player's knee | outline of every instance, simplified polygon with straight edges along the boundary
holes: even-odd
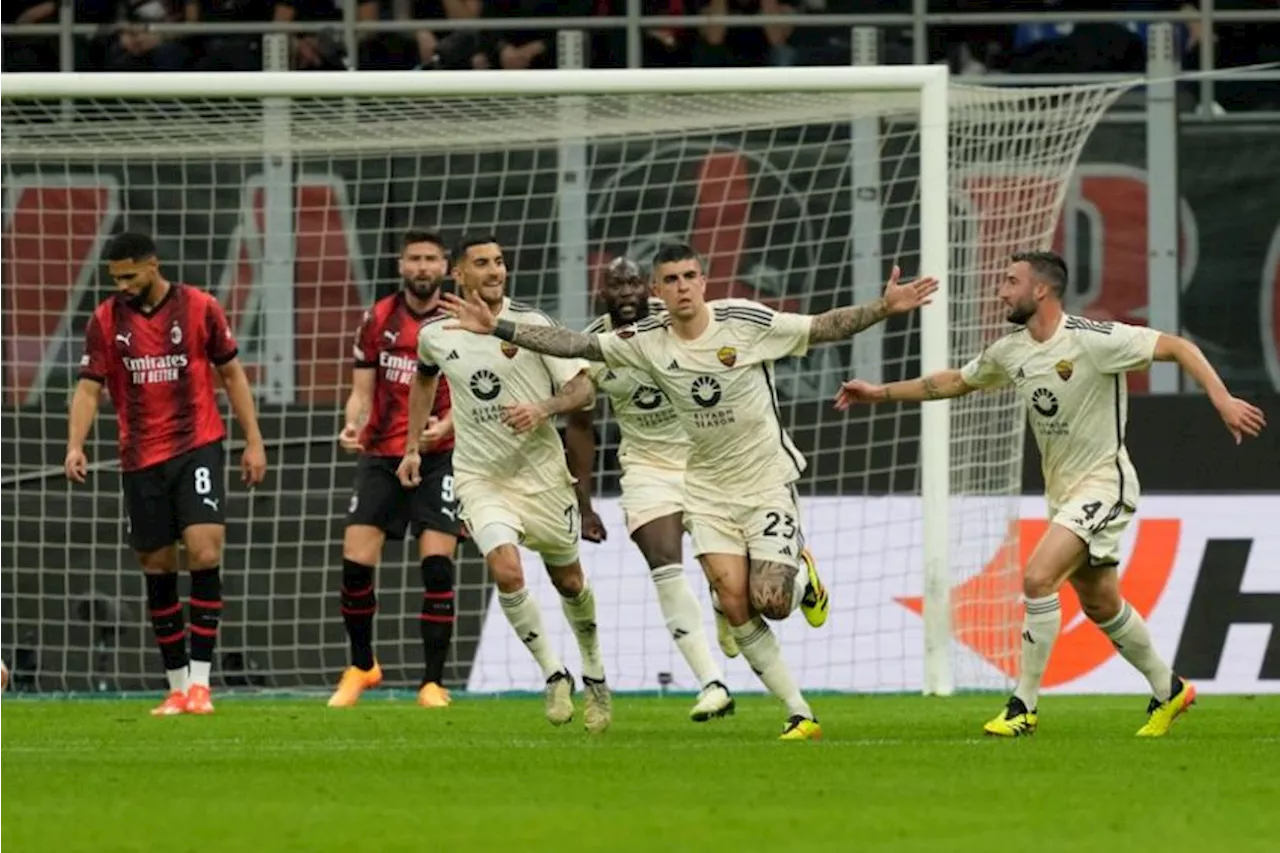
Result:
[[[1082,610],[1088,619],[1096,623],[1106,622],[1118,615],[1123,605],[1123,601],[1116,582],[1103,576],[1098,578],[1073,580],[1073,586],[1079,599]]]
[[[732,589],[724,584],[716,584],[715,587],[717,600],[720,612],[724,615],[729,624],[734,626],[745,624],[751,617],[751,604],[749,595],[744,590]]]
[[[1027,598],[1042,598],[1053,594],[1057,591],[1059,583],[1057,577],[1051,574],[1037,572],[1029,568],[1023,579],[1023,595]]]
[[[138,559],[144,573],[149,574],[162,574],[176,571],[176,552],[172,546],[152,551],[137,553]]]
[[[223,528],[219,525],[194,525],[186,529],[183,536],[187,562],[187,569],[191,570],[211,568],[220,565],[223,545]]]
[[[375,565],[379,563],[385,536],[380,529],[367,525],[349,525],[344,532],[343,545],[343,559],[367,565]]]
[[[500,592],[507,593],[515,592],[523,588],[525,583],[518,550],[515,545],[502,545],[489,552],[486,556],[486,562],[491,577]]]
[[[553,584],[561,596],[572,597],[580,594],[585,585],[585,578],[580,563],[576,562],[561,566],[548,566],[548,573]]]
[[[750,608],[754,611],[772,620],[779,620],[786,619],[791,613],[791,594],[790,583],[772,580],[757,583],[753,582],[750,586],[749,591]]]
[[[662,545],[650,545],[641,549],[650,571],[670,565],[680,565],[683,561],[681,552],[678,544],[674,547],[664,544]]]
[[[449,557],[441,555],[429,555],[421,560],[421,573],[424,590],[429,593],[436,592],[448,592],[452,590],[454,569],[453,562]]]

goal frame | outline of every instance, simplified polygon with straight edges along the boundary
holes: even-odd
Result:
[[[120,72],[4,74],[0,94],[3,101],[166,98],[211,100],[236,98],[369,97],[428,95],[435,97],[543,96],[890,91],[919,93],[920,270],[904,270],[905,275],[928,274],[938,278],[939,289],[920,315],[920,368],[923,375],[949,367],[951,341],[948,288],[949,240],[949,71],[945,65],[918,66],[851,66],[735,69],[731,74],[718,69],[563,69],[507,71],[324,71],[300,73],[288,71],[136,74]],[[951,574],[948,560],[950,484],[950,405],[944,398],[921,406],[920,442],[923,580],[923,694],[950,695],[954,689],[951,655]],[[573,105],[567,103],[566,120],[574,119]],[[287,210],[284,219],[268,216],[288,228]],[[289,164],[277,161],[275,169],[286,170]],[[275,126],[287,136],[287,122]],[[285,397],[292,389],[274,389]]]

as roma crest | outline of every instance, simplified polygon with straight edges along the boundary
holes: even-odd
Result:
[[[717,352],[717,359],[726,367],[732,367],[736,364],[737,354],[736,348],[728,346],[720,348]]]
[[[513,343],[506,341],[502,341],[500,347],[502,354],[509,359],[514,358],[520,350]]]
[[[1055,364],[1055,370],[1058,375],[1064,382],[1069,380],[1073,374],[1073,365],[1071,361],[1067,360],[1061,360]]]

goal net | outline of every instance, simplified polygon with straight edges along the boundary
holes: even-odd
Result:
[[[932,345],[954,365],[966,360],[1006,327],[993,290],[1011,251],[1050,247],[1075,158],[1119,88],[949,89],[949,114],[922,112],[920,92],[849,68],[843,92],[809,85],[823,69],[788,69],[792,92],[770,71],[734,72],[735,90],[692,91],[701,72],[552,72],[383,75],[378,93],[339,88],[333,74],[261,75],[257,78],[148,75],[146,98],[111,76],[39,75],[5,83],[3,133],[3,650],[19,689],[93,691],[156,689],[164,683],[145,610],[143,580],[127,545],[110,403],[105,402],[88,447],[92,468],[87,486],[71,486],[62,475],[67,409],[89,313],[111,288],[98,255],[110,234],[129,228],[154,234],[166,276],[208,288],[225,306],[256,389],[271,464],[267,482],[250,493],[238,483],[238,427],[232,426],[224,571],[227,602],[215,670],[217,686],[315,689],[332,683],[347,659],[338,606],[343,525],[354,465],[335,443],[351,370],[351,343],[364,308],[397,288],[398,237],[411,225],[496,233],[508,253],[511,294],[579,329],[604,308],[596,300],[602,267],[621,254],[646,262],[662,240],[688,240],[704,255],[711,297],[747,297],[784,310],[814,313],[875,297],[894,263],[907,275],[945,273],[947,300]],[[800,482],[804,531],[831,591],[831,618],[820,631],[795,618],[778,626],[787,658],[805,689],[919,691],[926,681],[925,598],[949,614],[950,639],[929,657],[958,688],[1000,688],[1014,672],[1020,616],[1017,500],[1023,459],[1023,416],[1008,393],[954,400],[942,423],[944,510],[943,572],[924,582],[927,545],[920,407],[892,405],[838,414],[830,403],[842,379],[895,380],[920,373],[921,315],[898,319],[778,367],[780,411],[810,466]],[[607,672],[617,690],[697,689],[666,632],[643,560],[627,538],[618,505],[617,428],[605,415],[598,419],[601,451],[594,487],[609,541],[582,549],[595,590]],[[475,692],[538,689],[542,679],[498,609],[478,555],[468,543],[461,554],[457,635],[446,678]],[[378,575],[377,652],[391,684],[416,687],[420,663],[417,559],[407,543],[388,543]],[[576,667],[576,646],[537,558],[526,554],[526,573],[565,660]],[[922,180],[921,129],[949,122],[944,194]],[[758,689],[740,658],[726,663],[732,688]],[[712,628],[705,584],[686,548],[686,565]],[[590,86],[559,91],[556,74],[599,75]],[[925,235],[931,212],[946,233]]]

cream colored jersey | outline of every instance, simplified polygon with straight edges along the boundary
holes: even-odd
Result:
[[[783,427],[777,401],[773,362],[808,352],[811,317],[779,312],[749,300],[729,299],[707,303],[712,317],[705,332],[696,340],[683,340],[674,335],[669,315],[651,316],[631,326],[598,335],[608,368],[632,368],[647,373],[669,399],[690,442],[685,482],[690,499],[721,501],[723,497],[756,493],[797,480],[807,463]]]
[[[634,466],[684,471],[689,449],[689,440],[669,399],[647,372],[631,367],[611,367],[597,362],[591,364],[590,373],[593,382],[607,397],[621,434],[618,456],[623,472]],[[613,331],[610,314],[603,314],[585,329],[585,333],[598,334]],[[650,300],[650,318],[659,316],[667,309],[659,300]]]
[[[1149,328],[1064,315],[1059,327],[1047,341],[1038,344],[1024,328],[995,341],[961,370],[964,381],[973,388],[991,388],[1012,384],[1027,408],[1029,420],[1040,450],[1047,497],[1052,506],[1063,506],[1081,486],[1107,490],[1118,505],[1134,509],[1141,489],[1124,443],[1127,414],[1127,388],[1124,373],[1146,368],[1151,363],[1159,332]]]
[[[589,366],[585,360],[555,358],[524,350],[497,338],[446,327],[447,317],[424,324],[418,335],[419,368],[427,373],[443,372],[450,384],[455,434],[453,468],[456,478],[473,477],[497,481],[512,491],[528,494],[575,482],[567,470],[563,445],[552,421],[545,421],[534,430],[518,435],[500,421],[502,409],[509,404],[540,401]],[[552,321],[537,310],[505,299],[498,317],[532,325],[553,325]]]

